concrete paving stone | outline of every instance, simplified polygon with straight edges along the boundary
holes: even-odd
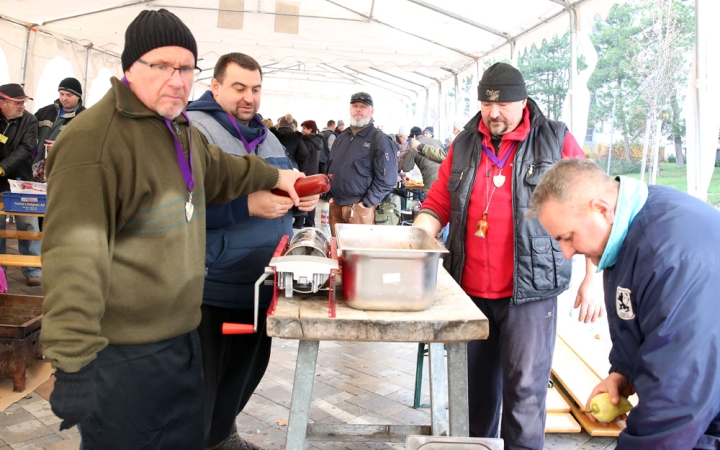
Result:
[[[330,415],[337,416],[341,412],[345,412],[351,414],[356,417],[365,414],[369,412],[367,409],[346,401],[342,401],[327,407],[324,405],[318,405],[319,408],[321,408],[330,413]]]
[[[328,382],[329,380],[342,381],[346,381],[350,379],[350,376],[337,371],[330,368],[319,366],[316,371],[316,380],[324,382]]]
[[[248,401],[243,410],[244,411],[250,411],[262,409],[271,406],[276,403],[272,400],[270,400],[256,391],[255,395],[251,396],[250,400]]]
[[[265,398],[274,404],[278,404],[283,406],[289,409],[290,407],[292,392],[292,390],[287,388],[283,386],[278,386],[273,388],[267,389],[259,393],[259,395]]]
[[[289,416],[289,409],[284,407],[280,405],[274,405],[267,408],[262,409],[248,414],[262,422],[275,426],[279,419],[283,419],[288,420]]]
[[[416,371],[416,365],[414,361],[412,362],[394,356],[390,356],[382,360],[378,361],[378,364],[381,364],[407,374],[414,375]]]
[[[412,407],[414,400],[414,387],[412,388],[404,388],[387,395],[385,397],[396,402],[407,406]],[[429,397],[421,395],[421,402],[429,402]]]
[[[398,423],[392,420],[387,418],[387,416],[376,414],[369,413],[355,418],[346,423],[352,424],[385,425],[397,425]]]
[[[614,449],[616,446],[616,442],[615,438],[603,437],[594,437],[581,445],[577,447],[577,450],[591,450],[610,449]]]
[[[279,386],[280,384],[274,381],[272,381],[267,378],[263,378],[259,384],[258,385],[255,391],[256,393],[272,387]]]
[[[316,377],[313,386],[312,399],[319,399],[329,397],[333,395],[337,395],[343,391],[335,387],[320,380],[320,377]]]
[[[404,449],[406,445],[380,442],[327,442],[323,443],[316,441],[311,441],[311,445],[315,446],[319,450],[395,450]]]
[[[308,416],[309,420],[314,422],[323,420],[331,415],[326,408],[322,408],[315,406],[311,405]]]
[[[338,393],[324,398],[321,400],[323,401],[330,404],[334,404],[338,402],[346,400],[354,396],[348,392],[342,391]],[[313,404],[315,403],[314,401]]]
[[[385,395],[396,391],[403,388],[402,387],[384,380],[379,379],[368,375],[364,375],[350,380],[349,379],[348,383],[364,389],[370,392],[380,395]]]
[[[240,413],[235,421],[237,426],[238,432],[241,436],[257,434],[269,426],[267,424],[244,412]]]
[[[27,411],[33,416],[41,421],[46,424],[50,423],[54,423],[60,420],[52,411],[51,408],[50,403],[38,396],[39,400],[28,403],[18,403],[21,407]]]
[[[410,408],[405,408],[389,416],[388,418],[401,424],[408,425],[430,425],[430,419],[429,410],[417,410]]]
[[[373,362],[367,362],[353,367],[358,371],[367,375],[368,375],[380,378],[386,378],[391,376],[401,374],[398,370],[388,366]]]
[[[287,427],[271,427],[263,430],[258,434],[254,434],[242,437],[247,441],[262,447],[266,450],[280,450],[285,448],[287,429]]]
[[[23,406],[40,402],[44,402],[45,400],[35,392],[34,391],[22,398],[15,403],[18,405]]]
[[[392,383],[403,387],[404,388],[410,388],[414,389],[415,383],[415,376],[413,375],[398,372],[398,373],[383,378]],[[424,384],[429,382],[426,379],[423,383]]]
[[[44,425],[39,421],[35,419],[31,419],[8,426],[0,430],[0,437],[3,441],[12,446],[16,444],[53,434],[53,431]]]
[[[80,439],[80,435],[76,425],[72,428],[61,431],[59,429],[61,420],[57,422],[46,426],[57,435],[66,440],[69,439]]]
[[[284,368],[270,373],[266,373],[265,376],[271,381],[273,381],[282,386],[291,388],[294,380],[294,369],[292,370],[286,369]]]
[[[73,439],[69,440],[65,440],[55,443],[44,446],[44,450],[77,450],[81,442],[80,439]]]
[[[358,395],[347,400],[347,403],[353,404],[370,411],[377,413],[381,411],[392,409],[395,410],[391,414],[398,411],[406,406],[386,397],[369,392],[366,394]]]
[[[10,447],[14,450],[42,450],[47,448],[47,446],[57,443],[62,442],[62,439],[56,435],[51,434],[49,435],[40,437],[28,440],[26,440],[21,443],[15,444]]]
[[[0,412],[0,430],[4,429],[9,426],[34,419],[32,415],[23,408],[17,404],[13,404],[7,408],[4,412]]]
[[[369,391],[362,388],[349,383],[348,381],[345,381],[333,379],[328,379],[330,380],[325,380],[325,384],[326,383],[352,395],[359,395]]]
[[[319,421],[314,421],[314,422],[326,424],[338,424],[345,423],[342,417],[333,416],[329,416]],[[311,423],[313,422],[312,420]]]

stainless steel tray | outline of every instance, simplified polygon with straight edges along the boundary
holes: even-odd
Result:
[[[337,243],[342,262],[342,277],[344,298],[347,305],[357,309],[392,311],[421,311],[432,305],[434,299],[440,255],[448,252],[437,240],[422,229],[414,227],[374,225],[336,224]]]

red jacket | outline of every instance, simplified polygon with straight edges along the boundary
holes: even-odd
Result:
[[[507,181],[497,189],[491,180],[500,172],[482,151],[479,164],[470,196],[466,226],[466,257],[461,286],[467,294],[478,297],[492,299],[506,298],[513,295],[513,263],[514,247],[512,201],[512,166],[516,149],[526,138],[530,130],[529,110],[526,106],[520,125],[513,131],[503,136],[497,158],[502,160],[508,151],[512,150],[502,171]],[[430,210],[437,214],[443,225],[448,224],[450,213],[450,192],[446,189],[452,166],[453,147],[440,167],[437,180],[433,185],[422,207]],[[585,158],[585,154],[569,131],[565,137],[561,158]],[[490,199],[487,220],[489,225],[486,239],[475,236],[476,227],[481,218]],[[481,119],[478,129],[483,136],[483,145],[493,149],[489,130]]]

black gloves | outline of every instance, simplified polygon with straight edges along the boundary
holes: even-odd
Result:
[[[52,411],[63,420],[60,426],[60,431],[71,428],[90,416],[97,406],[97,388],[94,380],[95,368],[94,361],[77,372],[69,373],[57,368],[55,375],[56,379],[50,401]]]

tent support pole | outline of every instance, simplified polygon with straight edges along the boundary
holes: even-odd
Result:
[[[29,49],[29,44],[31,29],[30,27],[26,27],[26,36],[23,54],[23,58],[21,66],[21,70],[20,83],[24,88],[25,84],[26,74]]]
[[[573,132],[575,131],[574,124],[575,98],[574,92],[577,82],[577,77],[578,73],[577,68],[577,14],[575,8],[568,8],[568,12],[570,21],[570,70],[568,95],[569,97],[569,113],[567,119],[568,128]],[[584,141],[585,136],[577,136],[578,139],[582,139]]]
[[[423,128],[426,127],[429,122],[430,114],[430,108],[429,101],[430,97],[429,90],[430,89],[426,88],[426,106],[425,117],[423,125]]]
[[[87,94],[88,82],[89,57],[91,50],[93,46],[92,42],[86,48],[85,70],[83,82],[83,102],[86,102],[88,93]]]

